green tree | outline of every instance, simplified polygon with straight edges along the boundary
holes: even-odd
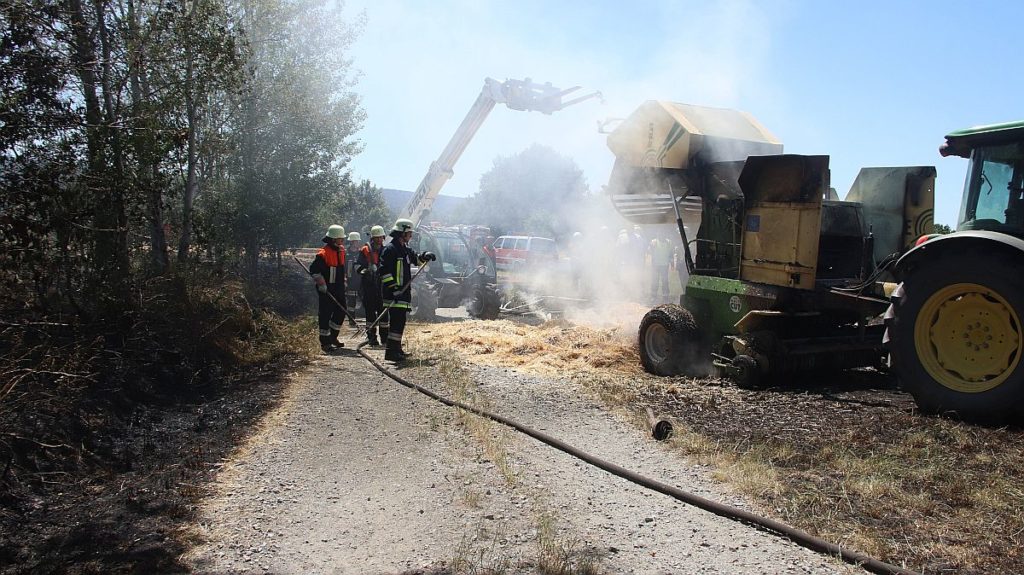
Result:
[[[240,19],[247,35],[245,88],[234,101],[236,148],[227,191],[235,196],[233,204],[238,208],[233,224],[236,237],[242,239],[250,275],[255,277],[257,259],[263,250],[278,251],[314,233],[317,213],[344,191],[347,180],[346,166],[360,147],[354,136],[365,117],[353,88],[355,84],[347,51],[361,27],[361,21],[349,24],[342,16],[343,3],[324,0],[245,0],[239,5]]]
[[[949,225],[938,223],[934,223],[934,232],[938,234],[948,234],[953,232],[953,230]]]
[[[390,231],[391,215],[383,196],[380,188],[374,185],[368,180],[363,180],[358,184],[350,184],[346,186],[343,192],[332,205],[327,208],[319,220],[321,229],[332,223],[341,222],[347,231],[357,231],[361,233],[364,241],[368,239],[367,233],[369,228],[375,225],[381,225]]]
[[[461,222],[487,225],[497,233],[526,233],[553,237],[564,236],[572,221],[572,216],[587,199],[588,189],[583,173],[572,159],[559,154],[549,147],[535,144],[514,156],[496,158],[492,168],[482,176],[479,191],[456,210],[455,217]]]

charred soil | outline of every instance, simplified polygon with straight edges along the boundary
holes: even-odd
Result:
[[[307,327],[296,328],[268,309],[282,289],[291,289],[292,274],[278,276],[271,271],[267,289],[257,293],[220,274],[154,282],[140,293],[145,310],[128,315],[120,331],[63,317],[5,324],[2,333],[4,383],[0,402],[0,573],[171,573],[188,571],[179,559],[190,543],[182,535],[193,520],[196,501],[204,495],[215,471],[280,395],[284,374],[306,357],[308,345],[295,337]]]

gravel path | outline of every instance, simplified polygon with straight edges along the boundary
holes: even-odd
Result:
[[[207,573],[392,573],[405,571],[531,573],[573,568],[567,572],[749,574],[774,573],[848,574],[864,572],[813,553],[778,538],[650,492],[496,424],[474,430],[472,420],[390,380],[353,352],[320,359],[296,379],[286,400],[220,474],[218,494],[207,501],[199,529],[206,543],[188,555],[195,571]],[[622,419],[583,396],[571,383],[519,374],[512,370],[468,367],[478,393],[487,397],[492,409],[613,462],[704,497],[743,508],[745,502],[708,478],[708,470],[678,458]],[[446,389],[436,365],[414,365],[401,369],[403,377],[440,391]]]

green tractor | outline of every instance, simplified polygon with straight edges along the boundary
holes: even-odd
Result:
[[[970,159],[956,233],[924,237],[897,261],[893,272],[902,283],[894,290],[886,317],[886,342],[893,370],[924,412],[953,414],[961,419],[999,425],[1024,415],[1024,328],[1024,137],[1024,121],[961,130],[948,135],[939,153]]]
[[[660,305],[646,313],[639,328],[640,358],[646,370],[659,375],[703,375],[716,372],[749,387],[760,387],[783,376],[811,371],[882,365],[884,359],[882,314],[890,304],[883,287],[888,267],[921,235],[931,233],[935,169],[929,166],[863,169],[845,201],[839,201],[829,184],[828,156],[782,154],[782,145],[750,115],[732,110],[653,101],[645,103],[608,136],[608,144],[617,159],[607,189],[618,212],[638,224],[676,224],[689,277],[679,304]],[[685,221],[680,207],[699,203],[699,221]],[[697,229],[696,238],[688,238],[686,229]]]
[[[431,251],[439,258],[430,264],[422,278],[413,283],[413,306],[411,316],[419,320],[430,321],[435,320],[437,308],[454,308],[464,306],[469,316],[480,319],[498,319],[501,307],[501,293],[498,288],[496,267],[493,257],[478,244],[471,242],[457,230],[424,226],[417,230],[410,245],[416,251]]]

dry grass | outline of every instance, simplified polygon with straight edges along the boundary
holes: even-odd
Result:
[[[714,467],[714,476],[750,497],[761,512],[832,541],[890,562],[928,573],[1020,574],[1024,559],[1024,431],[1018,429],[988,429],[917,415],[908,396],[894,389],[892,380],[875,374],[853,373],[831,377],[828,382],[796,382],[785,388],[751,393],[720,381],[651,377],[641,371],[633,331],[621,328],[588,328],[561,321],[529,326],[507,321],[438,324],[417,327],[412,338],[425,347],[441,346],[474,363],[513,368],[544,376],[565,378],[610,404],[638,414],[646,405],[675,420],[674,445],[688,457]]]
[[[557,525],[557,517],[549,511],[544,510],[535,519],[537,530],[537,543],[538,547],[537,568],[538,572],[544,575],[595,575],[600,573],[599,560],[582,548],[579,539],[564,539],[558,534]]]

